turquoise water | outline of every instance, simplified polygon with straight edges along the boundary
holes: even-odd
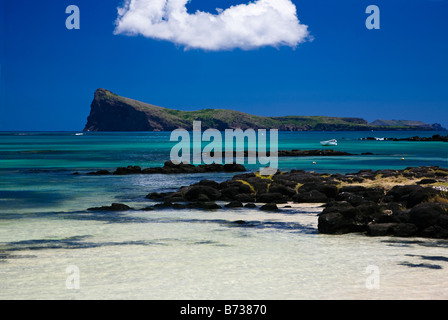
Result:
[[[89,207],[121,202],[138,209],[154,203],[144,198],[147,193],[171,191],[204,179],[220,181],[233,177],[231,173],[173,175],[88,176],[86,172],[101,169],[114,169],[119,166],[136,165],[143,167],[160,166],[168,159],[171,148],[175,143],[169,141],[170,133],[0,133],[0,299],[153,299],[237,299],[428,298],[447,298],[448,242],[426,239],[368,238],[360,235],[326,236],[317,234],[317,214],[323,209],[318,205],[313,206],[299,205],[277,214],[263,213],[257,210],[228,209],[211,212],[196,210],[182,210],[132,211],[116,213],[86,211]],[[338,139],[340,145],[330,148],[359,155],[342,157],[279,158],[279,168],[283,170],[299,169],[333,173],[358,171],[362,169],[398,169],[425,165],[448,167],[448,144],[440,142],[359,141],[366,137],[389,137],[430,136],[439,132],[322,132],[284,133],[279,133],[279,149],[321,149],[320,140]],[[366,288],[366,266],[378,266],[381,273],[381,286],[374,290]],[[66,268],[75,265],[80,269],[80,289],[70,290],[66,284]],[[234,226],[234,220],[251,221],[251,227]],[[246,165],[251,170],[258,170],[260,165]],[[375,155],[361,156],[364,151]]]
[[[178,142],[170,142],[170,132],[155,133],[151,132],[131,133],[72,133],[0,133],[0,169],[35,169],[88,170],[96,168],[115,168],[119,166],[138,165],[144,167],[159,166],[169,159],[170,150]],[[446,134],[442,132],[423,132],[279,132],[278,150],[288,150],[297,149],[310,150],[326,148],[344,151],[354,154],[369,152],[375,156],[336,157],[324,158],[315,157],[311,162],[309,158],[280,158],[279,168],[287,170],[292,168],[308,170],[345,172],[368,168],[376,169],[389,168],[404,168],[408,166],[432,165],[447,166],[448,149],[443,142],[426,142],[428,143],[402,141],[398,142],[388,141],[360,141],[359,138],[372,137],[395,137],[399,138],[417,135],[422,136],[431,136],[435,134]],[[338,139],[338,146],[322,147],[318,141],[333,139]],[[310,165],[315,160],[326,160],[315,166]],[[400,161],[403,156],[405,161]]]

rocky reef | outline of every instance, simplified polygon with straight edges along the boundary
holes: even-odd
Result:
[[[321,204],[323,209],[318,218],[318,232],[324,234],[364,233],[371,236],[383,236],[448,238],[448,169],[437,167],[409,167],[403,170],[362,170],[355,173],[337,174],[329,174],[292,170],[288,172],[279,171],[269,176],[264,176],[257,172],[247,172],[246,168],[239,164],[219,164],[203,165],[177,164],[167,161],[163,167],[142,169],[138,166],[119,167],[113,172],[105,170],[87,173],[91,175],[158,174],[220,172],[240,172],[231,179],[221,182],[210,180],[202,180],[189,186],[180,187],[177,191],[161,193],[157,192],[150,193],[145,197],[157,203],[140,210],[153,210],[167,208],[181,209],[190,208],[213,210],[224,208],[257,208],[266,211],[281,211],[277,204],[310,203]],[[123,204],[115,203],[110,206],[88,208],[92,211],[122,211],[133,209]]]
[[[442,136],[438,134],[437,134],[430,137],[425,137],[415,136],[407,138],[403,138],[397,139],[399,138],[391,138],[388,140],[397,141],[424,141],[422,142],[429,141],[448,142],[448,135],[444,136]]]
[[[135,166],[119,167],[113,172],[104,169],[96,171],[88,172],[87,175],[117,175],[140,174],[177,174],[194,173],[217,172],[245,172],[246,168],[240,164],[204,164],[196,166],[191,164],[186,164],[182,163],[178,164],[175,164],[171,161],[166,161],[163,167],[152,167],[143,169],[139,166]]]
[[[448,142],[448,135],[444,136],[437,134],[430,137],[424,137],[416,136],[404,138],[392,138],[394,137],[387,138],[383,138],[371,137],[361,138],[358,140],[371,140],[398,141],[403,141],[424,142]]]
[[[401,170],[381,170],[377,171],[365,170],[355,173],[343,174],[321,174],[299,170],[293,170],[289,172],[279,172],[270,176],[262,176],[255,172],[235,175],[232,179],[220,183],[210,180],[203,180],[190,186],[182,187],[175,192],[147,194],[147,198],[160,202],[157,206],[178,208],[201,207],[216,209],[221,208],[215,202],[222,201],[229,203],[224,207],[239,207],[248,206],[253,207],[255,202],[261,204],[260,210],[279,211],[277,204],[291,203],[322,203],[324,208],[318,219],[318,232],[325,234],[341,234],[359,232],[372,236],[392,236],[409,237],[414,236],[438,238],[448,238],[448,181],[448,170],[437,167],[418,167]]]
[[[163,167],[152,167],[143,169],[139,166],[130,165],[126,167],[119,167],[114,171],[103,169],[86,173],[89,175],[109,175],[146,174],[175,174],[194,173],[217,172],[245,172],[246,168],[242,165],[237,163],[223,164],[204,164],[196,166],[195,165],[183,163],[175,164],[171,161],[166,161]],[[319,156],[345,156],[354,155],[346,152],[327,149],[325,150],[279,150],[277,155],[280,157],[296,157]],[[243,152],[244,157],[248,158],[248,151]],[[271,152],[267,151],[265,155],[269,156]],[[364,156],[372,153],[363,153]],[[213,151],[209,154],[213,157]],[[236,153],[233,154],[236,158]],[[79,175],[79,172],[74,173]]]

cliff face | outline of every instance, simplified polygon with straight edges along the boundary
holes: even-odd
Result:
[[[102,89],[98,89],[95,94],[94,100],[92,101],[90,114],[87,121],[84,131],[127,131],[131,128],[135,131],[148,131],[152,129],[147,120],[147,117],[145,113],[134,108],[130,105],[125,103],[110,92]]]
[[[165,114],[167,109],[155,106],[119,96],[105,89],[98,89],[95,93],[94,100],[92,101],[91,108],[84,131],[162,131],[174,129],[178,127],[170,121],[168,115]]]
[[[368,124],[366,120],[359,118],[344,118],[317,116],[264,117],[252,115],[238,111],[217,109],[205,109],[197,111],[184,111],[159,107],[119,96],[105,89],[97,89],[91,104],[91,109],[84,131],[170,131],[180,128],[192,130],[193,120],[201,121],[203,130],[211,128],[220,130],[231,129],[278,129],[282,131],[297,131],[326,130],[343,131],[366,130],[411,130],[415,127],[403,125],[397,126],[385,126]],[[430,130],[428,126],[423,128]]]

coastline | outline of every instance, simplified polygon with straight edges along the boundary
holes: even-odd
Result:
[[[318,229],[320,233],[327,234],[363,233],[372,236],[426,237],[433,238],[448,239],[448,169],[437,167],[409,167],[403,170],[362,170],[357,173],[335,174],[308,172],[303,170],[279,171],[269,176],[263,176],[258,172],[236,174],[232,179],[219,183],[212,180],[202,180],[189,186],[180,187],[177,191],[164,193],[152,192],[145,197],[158,203],[140,209],[147,211],[169,208],[178,209],[193,209],[215,210],[226,208],[258,208],[263,211],[280,212],[279,204],[289,207],[296,204],[322,203],[324,208],[319,217]],[[194,173],[196,166],[183,164],[175,165],[169,161],[164,165],[175,173]],[[92,211],[121,211],[132,209],[125,204],[115,203],[109,206],[87,208]],[[144,171],[132,172],[132,166],[128,166],[131,174],[144,174]],[[245,171],[244,167],[240,165],[236,171]],[[218,201],[228,203],[221,205],[217,204]],[[188,170],[183,169],[187,165]]]
[[[233,200],[234,187],[249,188],[233,181],[233,177],[247,181],[258,189],[270,183],[270,191],[288,192],[287,179],[284,187],[272,183],[280,177],[287,178],[293,168],[303,168],[304,173],[295,172],[303,185],[323,179],[338,179],[340,187],[353,187],[359,171],[367,167],[375,168],[358,184],[376,183],[368,177],[374,177],[379,168],[401,168],[417,163],[445,165],[438,159],[442,143],[357,141],[365,133],[280,133],[281,149],[313,150],[324,136],[337,138],[346,137],[337,148],[355,155],[347,156],[328,156],[280,157],[283,173],[261,181],[256,175],[257,168],[246,166],[246,172],[158,173],[149,175],[134,173],[113,175],[117,168],[131,164],[140,168],[163,167],[169,145],[162,145],[169,135],[140,133],[88,133],[78,136],[73,133],[5,137],[3,171],[8,178],[1,187],[6,211],[1,222],[5,227],[1,242],[2,262],[5,272],[3,296],[13,298],[74,299],[107,298],[166,299],[193,298],[290,299],[361,298],[374,299],[417,298],[446,298],[446,291],[442,285],[447,262],[431,257],[446,257],[447,240],[434,238],[386,236],[372,237],[365,233],[325,234],[318,231],[318,217],[325,208],[323,202],[309,203],[289,201],[275,204],[280,211],[259,210],[265,203],[254,201],[255,208],[225,207]],[[227,186],[225,193],[228,199],[212,201],[222,208],[210,210],[198,207],[209,201],[170,202],[170,207],[162,200],[144,198],[149,194],[177,192],[208,179]],[[79,266],[81,274],[81,290],[76,292],[65,289],[66,267],[73,264]],[[381,270],[381,287],[377,292],[365,288],[365,267],[376,264]],[[111,207],[111,203],[121,203],[128,206],[112,208],[122,211],[86,210],[92,207]],[[383,177],[377,181],[394,183],[393,171],[383,171]],[[306,186],[300,189],[300,197],[320,195],[315,192],[305,190]],[[87,173],[102,169],[109,169],[111,174],[102,176]],[[355,202],[362,192],[351,190],[355,195],[347,200]],[[365,151],[372,151],[373,156],[360,155]],[[409,175],[424,175],[412,169]],[[240,198],[250,196],[250,192],[240,194]],[[24,282],[27,288],[17,292]],[[295,191],[298,182],[290,186]],[[428,151],[432,157],[423,158]],[[185,207],[189,203],[196,208]],[[404,154],[406,161],[399,160]]]

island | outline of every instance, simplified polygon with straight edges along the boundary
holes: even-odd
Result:
[[[231,129],[276,129],[280,131],[358,131],[381,130],[446,130],[439,124],[428,124],[417,121],[391,121],[377,120],[371,123],[361,118],[351,117],[304,116],[263,117],[233,110],[217,109],[204,109],[196,111],[185,111],[161,107],[120,96],[108,90],[100,88],[96,90],[84,131],[170,131],[181,128],[192,131],[193,121],[201,121],[203,129],[216,129],[220,130]]]

